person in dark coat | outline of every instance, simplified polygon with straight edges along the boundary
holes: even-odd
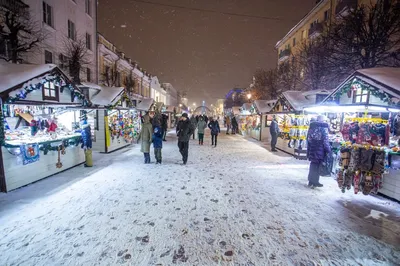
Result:
[[[166,136],[168,128],[168,116],[165,114],[163,114],[162,117],[162,123],[163,137],[163,141],[166,141]]]
[[[331,152],[328,135],[329,131],[329,125],[325,122],[323,116],[318,116],[317,121],[311,123],[308,131],[307,138],[307,157],[310,162],[310,166],[308,178],[308,186],[313,187],[321,187],[323,186],[319,181],[320,176],[319,171],[320,165],[324,160],[327,154]]]
[[[182,156],[183,164],[186,165],[187,163],[188,158],[189,140],[194,131],[194,129],[188,117],[187,113],[183,113],[178,124],[176,129],[178,138],[178,144],[179,150]]]
[[[212,144],[215,148],[217,145],[217,139],[219,132],[220,134],[220,129],[219,124],[217,120],[213,118],[211,118],[210,123],[209,122],[208,126],[210,129],[211,130]]]
[[[276,152],[277,152],[276,147],[278,137],[279,133],[279,126],[275,116],[274,116],[270,126],[271,144],[271,151]]]
[[[153,134],[152,139],[154,150],[154,152],[156,160],[156,164],[161,164],[162,162],[162,149],[163,143],[162,145],[163,140],[163,136],[164,136],[162,127],[157,125],[153,127]]]
[[[231,121],[232,125],[232,134],[234,134],[238,133],[238,123],[235,116],[233,116]]]
[[[197,120],[195,116],[193,114],[190,119],[191,124],[192,128],[196,129],[197,127]],[[193,132],[193,139],[195,139],[195,129]]]

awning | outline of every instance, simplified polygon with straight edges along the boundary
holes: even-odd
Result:
[[[91,100],[93,104],[101,106],[105,106],[113,104],[119,100],[119,96],[121,96],[125,88],[121,87],[101,87],[101,88],[98,93],[93,96]]]
[[[136,109],[138,110],[145,111],[149,111],[150,108],[154,101],[152,98],[144,98],[146,99],[142,99],[142,101],[138,104],[137,105]]]
[[[256,100],[255,99],[254,104],[258,112],[262,114],[269,113],[275,105],[277,101],[278,100],[268,100],[270,101],[264,100]]]

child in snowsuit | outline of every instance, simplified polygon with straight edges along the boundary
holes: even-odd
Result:
[[[154,127],[152,139],[154,150],[154,152],[156,160],[156,164],[161,164],[162,162],[162,145],[164,133],[162,127],[158,125]]]

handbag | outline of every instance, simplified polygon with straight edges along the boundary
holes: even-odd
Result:
[[[319,175],[322,176],[331,176],[332,164],[332,160],[330,159],[333,159],[331,155],[331,154],[328,153],[324,158],[324,160],[320,163],[319,168]]]

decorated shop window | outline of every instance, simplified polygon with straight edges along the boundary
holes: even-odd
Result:
[[[46,100],[59,101],[59,96],[58,87],[52,82],[47,82],[43,84],[43,100]]]

